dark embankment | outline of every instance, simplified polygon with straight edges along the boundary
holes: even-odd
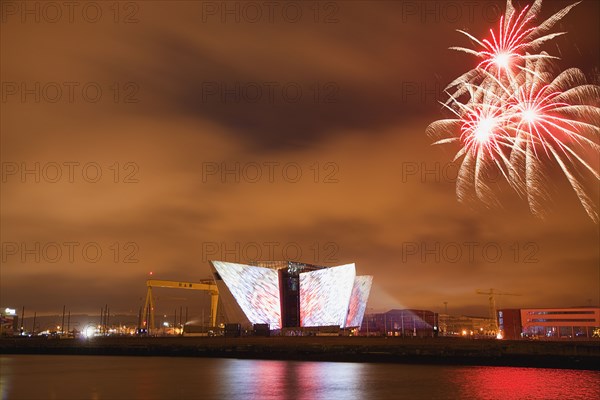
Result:
[[[481,340],[441,338],[433,339],[373,338],[357,337],[246,337],[236,338],[214,337],[153,337],[149,338],[119,337],[100,337],[87,339],[0,338],[0,354],[51,354],[161,356],[218,357],[264,359],[364,362],[384,362],[430,364],[481,365],[582,369],[600,370],[600,341],[554,342]]]

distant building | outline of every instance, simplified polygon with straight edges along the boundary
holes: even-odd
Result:
[[[445,336],[487,336],[494,337],[496,336],[495,325],[493,319],[488,317],[474,316],[439,314],[439,325],[440,335]]]
[[[498,311],[498,319],[499,337],[505,339],[513,340],[522,338],[521,309],[502,309]]]
[[[432,337],[437,336],[438,328],[438,314],[427,310],[403,309],[394,309],[384,313],[369,314],[364,317],[360,331],[364,335],[379,335],[392,336],[415,337]]]
[[[19,319],[16,313],[16,309],[6,308],[0,308],[0,335],[5,336],[11,336],[18,332],[18,321]]]
[[[506,339],[516,339],[527,338],[555,340],[564,339],[591,338],[595,329],[600,328],[600,307],[574,307],[572,308],[548,308],[526,309],[504,309],[498,310],[498,324],[502,337]]]
[[[271,261],[255,262],[250,265],[219,261],[210,261],[215,282],[218,288],[220,301],[224,316],[229,323],[238,323],[244,328],[259,324],[267,324],[271,330],[290,328],[303,328],[329,326],[336,326],[340,328],[355,328],[360,326],[363,318],[372,283],[372,276],[357,276],[354,264],[331,267],[320,266],[290,261]]]

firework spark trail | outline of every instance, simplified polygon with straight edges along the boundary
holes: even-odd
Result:
[[[548,33],[554,24],[569,12],[577,3],[566,7],[538,26],[531,25],[541,10],[541,0],[517,13],[509,0],[506,11],[500,22],[497,36],[491,29],[491,40],[478,40],[466,34],[485,49],[479,52],[462,48],[453,48],[484,58],[477,66],[452,82],[448,87],[449,100],[441,104],[454,114],[455,118],[436,121],[427,128],[427,133],[435,139],[435,144],[457,143],[461,146],[453,160],[462,159],[456,189],[458,199],[462,202],[469,201],[473,197],[489,206],[498,204],[490,184],[490,171],[495,170],[502,175],[516,192],[526,198],[531,212],[538,217],[545,216],[546,204],[550,198],[548,189],[549,179],[544,167],[551,163],[556,164],[568,180],[589,217],[598,224],[597,206],[588,194],[582,179],[588,176],[600,181],[600,175],[587,159],[600,156],[600,87],[588,84],[582,71],[573,67],[555,75],[555,58],[545,52],[531,53],[543,43],[563,33]],[[509,57],[499,61],[498,56],[506,53]]]
[[[541,54],[533,53],[545,43],[565,33],[566,32],[548,33],[550,29],[568,13],[578,2],[564,8],[539,25],[533,25],[541,10],[542,0],[536,0],[533,5],[524,7],[520,13],[516,12],[511,0],[507,0],[505,15],[500,18],[497,33],[490,29],[491,40],[487,39],[480,40],[463,30],[457,30],[483,49],[478,51],[468,48],[455,46],[450,49],[470,54],[482,59],[476,67],[457,78],[447,86],[446,91],[455,88],[454,97],[458,97],[465,94],[463,82],[480,83],[485,77],[484,72],[493,72],[498,76],[503,76],[510,78],[515,68],[520,68],[523,61],[544,58],[557,58],[548,54]]]
[[[579,69],[571,68],[555,77],[547,72],[551,66],[547,60],[539,59],[530,63],[530,67],[520,72],[514,79],[518,83],[508,100],[511,117],[510,129],[514,129],[516,140],[511,153],[511,165],[516,166],[512,171],[524,170],[525,174],[513,174],[512,180],[524,188],[533,215],[544,216],[544,201],[548,199],[542,160],[555,161],[569,181],[590,218],[597,222],[598,216],[595,206],[577,175],[575,166],[579,165],[596,179],[600,179],[600,175],[586,160],[586,153],[598,154],[600,147],[597,142],[600,132],[598,125],[600,118],[600,108],[593,105],[594,99],[600,98],[600,87],[586,84],[585,76]],[[591,124],[588,120],[596,121]]]

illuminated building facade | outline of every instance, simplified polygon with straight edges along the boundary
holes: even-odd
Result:
[[[348,328],[361,326],[372,282],[372,276],[356,276],[355,264],[349,264],[333,267],[326,267],[289,261],[257,262],[252,265],[219,261],[210,261],[211,267],[215,281],[219,290],[221,309],[227,321],[239,323],[248,326],[256,324],[269,324],[271,329],[303,327],[336,326]]]
[[[498,325],[503,338],[508,339],[533,338],[546,339],[568,339],[591,338],[595,329],[600,328],[600,307],[575,307],[573,308],[558,308],[520,309],[504,309],[498,310]]]
[[[6,308],[0,308],[0,336],[12,335],[18,331],[18,321],[19,319],[16,313],[16,309]]]

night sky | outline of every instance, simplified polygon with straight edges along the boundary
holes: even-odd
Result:
[[[0,306],[57,314],[65,303],[72,312],[95,312],[107,302],[112,312],[137,313],[150,271],[156,279],[195,280],[209,277],[208,260],[293,259],[326,266],[356,262],[358,273],[375,276],[367,312],[399,308],[419,308],[443,311],[445,301],[451,313],[487,314],[487,298],[474,293],[476,289],[494,289],[523,295],[498,297],[500,307],[563,307],[600,304],[599,228],[586,215],[564,176],[551,171],[553,203],[544,222],[531,216],[524,201],[505,189],[500,194],[503,207],[491,209],[458,203],[455,193],[456,165],[449,164],[456,149],[433,146],[424,131],[431,122],[446,116],[439,105],[445,85],[477,63],[474,57],[448,50],[451,45],[471,46],[456,28],[481,36],[499,20],[494,6],[504,7],[504,2],[449,2],[423,2],[361,1],[276,3],[272,15],[263,3],[228,2],[231,13],[221,14],[223,2],[132,2],[78,2],[71,16],[63,5],[60,16],[41,2],[31,2],[32,13],[23,13],[21,2],[2,2],[1,49],[1,147],[2,169],[1,214],[2,255]],[[554,30],[570,32],[546,45],[548,52],[561,56],[559,68],[580,67],[593,83],[600,84],[600,2],[587,0],[571,11]],[[545,1],[542,14],[547,17],[572,1]],[[172,304],[189,304],[188,293],[169,293]],[[587,182],[598,203],[598,180]]]

